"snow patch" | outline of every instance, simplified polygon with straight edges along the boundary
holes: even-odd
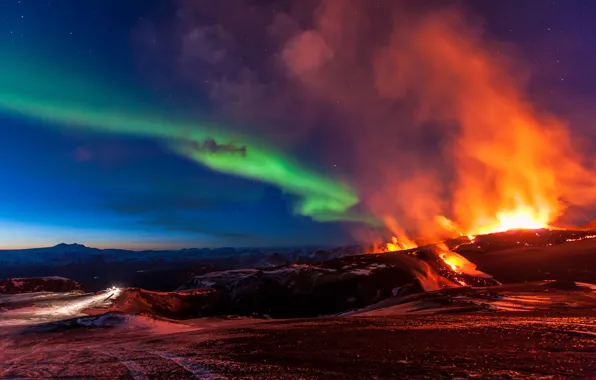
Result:
[[[5,325],[30,325],[63,320],[85,316],[84,310],[91,308],[99,308],[111,306],[114,298],[120,294],[120,289],[114,288],[97,293],[78,294],[74,293],[29,293],[5,296],[0,297],[2,304],[9,308],[12,306],[16,307],[0,314],[0,326]],[[25,304],[28,306],[18,307],[25,301],[30,302]]]
[[[350,271],[350,273],[357,275],[370,275],[372,274],[372,270],[370,269],[358,269]]]
[[[92,327],[111,327],[124,324],[128,322],[129,320],[128,316],[121,314],[108,313],[98,316],[83,317],[76,319],[77,323],[83,326]]]

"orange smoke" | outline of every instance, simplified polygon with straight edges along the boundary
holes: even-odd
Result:
[[[320,0],[312,29],[300,32],[286,43],[281,56],[290,76],[308,97],[331,106],[341,118],[341,129],[336,135],[343,140],[342,149],[351,152],[363,202],[386,226],[401,245],[414,246],[449,236],[481,234],[512,229],[549,227],[564,213],[565,205],[584,206],[596,203],[596,176],[573,140],[565,123],[533,106],[524,91],[526,70],[508,56],[506,47],[489,39],[467,14],[456,8],[428,9],[410,2],[389,2],[386,9],[380,11],[369,2],[354,0],[339,3],[334,0]],[[383,20],[384,25],[372,25],[370,19]]]
[[[456,222],[434,215],[427,215],[427,223],[439,222],[446,230],[457,230],[460,234],[473,235],[513,229],[547,227],[564,212],[563,199],[581,205],[594,202],[596,194],[594,174],[584,166],[584,159],[573,146],[565,124],[551,116],[539,113],[524,96],[520,81],[511,74],[516,69],[492,46],[481,40],[477,32],[466,26],[461,14],[451,11],[442,11],[428,15],[413,24],[406,34],[401,28],[395,32],[389,45],[377,59],[377,88],[388,97],[415,97],[419,105],[420,122],[437,121],[451,124],[454,130],[452,137],[444,144],[444,154],[453,160],[454,179],[451,189],[451,214]]]
[[[407,249],[416,248],[417,244],[415,243],[407,237],[405,231],[400,227],[395,218],[387,215],[384,218],[384,222],[389,230],[393,235],[391,243],[387,243],[387,251],[394,251],[403,249]]]

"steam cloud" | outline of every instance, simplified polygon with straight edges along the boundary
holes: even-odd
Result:
[[[247,131],[296,149],[315,146],[326,137],[317,157],[344,178],[351,178],[367,208],[393,228],[416,236],[435,237],[445,233],[445,227],[434,219],[446,214],[461,231],[478,231],[499,216],[521,207],[549,224],[564,212],[563,203],[582,206],[594,203],[596,195],[591,165],[577,150],[565,124],[553,116],[535,109],[524,93],[524,68],[507,55],[507,48],[486,36],[479,22],[458,7],[423,5],[406,1],[331,0],[285,1],[276,9],[247,0],[237,0],[223,7],[208,1],[183,1],[175,21],[167,25],[146,25],[139,31],[139,41],[161,41],[145,45],[145,58],[176,57],[159,63],[169,65],[182,75],[168,80],[191,81],[199,91],[206,91],[215,109],[214,117],[255,126]]]

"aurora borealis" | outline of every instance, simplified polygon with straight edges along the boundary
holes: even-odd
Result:
[[[346,236],[332,225],[324,222],[366,220],[366,216],[351,210],[358,202],[357,194],[349,184],[320,169],[304,164],[265,139],[243,133],[235,126],[229,127],[172,109],[145,94],[147,86],[134,79],[122,82],[121,63],[129,57],[130,43],[121,52],[108,45],[96,59],[78,55],[75,48],[87,52],[100,49],[106,36],[125,38],[138,20],[129,20],[102,34],[87,29],[82,18],[96,26],[105,24],[114,4],[97,3],[101,13],[66,2],[52,6],[43,28],[35,4],[14,3],[2,14],[11,20],[4,25],[9,29],[0,39],[0,114],[5,128],[2,158],[10,166],[4,172],[4,211],[1,217],[3,248],[46,246],[64,241],[78,242],[100,247],[157,248],[199,246],[295,244],[300,241],[324,242],[323,236]],[[121,151],[158,156],[157,162],[118,161],[107,169],[101,166]],[[126,14],[139,5],[116,6],[116,11]],[[79,20],[65,25],[63,21],[74,11]],[[74,36],[80,38],[74,46],[67,46],[63,41]],[[101,147],[118,144],[118,153]],[[221,148],[239,145],[241,153]],[[227,180],[222,175],[239,178]]]
[[[349,211],[358,201],[355,191],[347,185],[306,167],[277,149],[263,142],[214,126],[201,123],[188,118],[157,112],[149,106],[140,107],[122,95],[121,91],[105,89],[98,81],[65,73],[53,72],[49,69],[26,64],[33,61],[22,60],[11,67],[7,61],[0,64],[0,112],[40,123],[45,127],[57,131],[72,131],[119,136],[147,138],[158,142],[167,150],[218,172],[268,184],[293,196],[293,209],[296,214],[311,218],[316,222],[355,221],[374,223],[373,219]],[[238,146],[241,151],[224,148]]]
[[[242,132],[240,128],[169,108],[153,96],[146,96],[147,85],[133,79],[123,79],[121,60],[113,56],[128,56],[128,46],[123,53],[109,49],[102,51],[111,55],[109,59],[81,57],[69,46],[64,46],[64,34],[86,40],[75,47],[91,52],[86,43],[101,47],[101,37],[85,30],[84,25],[61,27],[62,18],[72,11],[99,24],[107,21],[89,11],[66,2],[55,7],[54,18],[47,21],[47,36],[38,33],[44,29],[35,24],[34,5],[14,3],[11,10],[17,26],[9,28],[24,31],[17,46],[11,38],[0,40],[0,50],[4,59],[0,63],[0,114],[17,135],[25,134],[24,141],[36,141],[41,135],[60,136],[66,134],[93,146],[95,140],[125,141],[123,149],[132,149],[147,140],[162,155],[180,157],[161,160],[168,169],[185,159],[195,164],[195,174],[185,173],[163,186],[158,172],[153,176],[144,174],[142,181],[131,179],[138,177],[138,166],[150,165],[139,162],[124,170],[136,173],[112,182],[113,173],[103,173],[98,187],[93,189],[66,168],[73,165],[74,170],[92,178],[96,157],[74,164],[80,157],[69,158],[56,175],[78,182],[91,194],[80,205],[80,192],[74,196],[62,188],[60,181],[14,168],[16,188],[6,199],[8,210],[18,215],[3,217],[5,247],[49,245],[65,240],[86,243],[97,246],[123,246],[135,248],[234,245],[267,245],[301,241],[301,231],[321,230],[314,236],[339,236],[332,222],[363,222],[374,225],[374,219],[353,208],[360,201],[352,185],[282,150],[272,141]],[[53,197],[49,199],[43,191],[33,194],[34,199],[22,199],[17,189],[20,182],[25,186],[50,186]],[[168,197],[181,197],[191,203],[209,204],[198,208],[177,206],[166,210],[161,204],[169,203]],[[214,176],[211,171],[238,178],[232,182],[234,188],[218,189],[230,180],[220,184],[211,183]],[[38,151],[27,153],[27,162],[35,154],[34,167],[43,168],[45,160],[57,160]],[[250,213],[234,223],[230,223],[227,209],[231,207]],[[151,204],[129,212],[121,203],[130,203],[140,198]],[[273,214],[269,221],[256,221],[255,209],[260,209],[262,214]],[[195,183],[196,189],[176,190],[177,184]],[[75,153],[87,157],[87,148],[74,146]],[[247,189],[249,201],[233,193]],[[127,12],[135,7],[117,6],[117,11]],[[104,13],[114,6],[98,4]],[[128,33],[133,24],[118,25]],[[220,210],[213,210],[212,204],[222,205]],[[264,233],[257,231],[263,227],[272,229]],[[81,223],[81,216],[94,222]],[[279,233],[279,228],[297,231]],[[38,208],[26,212],[35,203]],[[328,228],[319,225],[331,221]],[[178,172],[176,168],[163,171]],[[63,214],[55,211],[63,207]]]
[[[46,70],[25,65],[25,68],[9,67],[5,64],[0,66],[1,75],[0,107],[3,111],[42,121],[56,128],[71,128],[160,139],[172,150],[214,170],[268,183],[299,197],[295,212],[318,221],[349,220],[364,220],[348,210],[358,202],[355,192],[347,186],[308,169],[271,147],[228,133],[222,129],[188,121],[182,122],[143,110],[137,111],[120,103],[112,103],[108,100],[120,97],[111,95],[109,91],[101,90],[99,84],[80,85],[86,81],[71,75],[62,75]],[[212,138],[216,144],[215,149],[196,149],[195,143],[199,143]],[[242,153],[218,150],[216,146],[239,145],[245,149]],[[10,78],[30,78],[24,81],[14,80]],[[36,83],[43,83],[43,90],[38,87]]]

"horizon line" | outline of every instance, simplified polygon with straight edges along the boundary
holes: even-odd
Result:
[[[252,246],[220,246],[190,247],[170,248],[152,247],[143,248],[139,247],[133,248],[121,248],[102,245],[89,245],[78,243],[66,243],[62,242],[57,244],[40,246],[18,246],[6,247],[0,246],[0,251],[12,251],[38,249],[51,248],[57,247],[62,245],[67,246],[81,246],[89,249],[108,250],[119,250],[140,252],[147,251],[175,251],[208,249],[213,250],[226,248],[243,249],[263,249],[268,248],[272,249],[281,248],[322,247],[329,248],[334,247],[356,245],[361,245],[365,244],[361,242],[360,243],[356,242],[340,244],[316,244],[316,243],[300,245],[274,245]]]

